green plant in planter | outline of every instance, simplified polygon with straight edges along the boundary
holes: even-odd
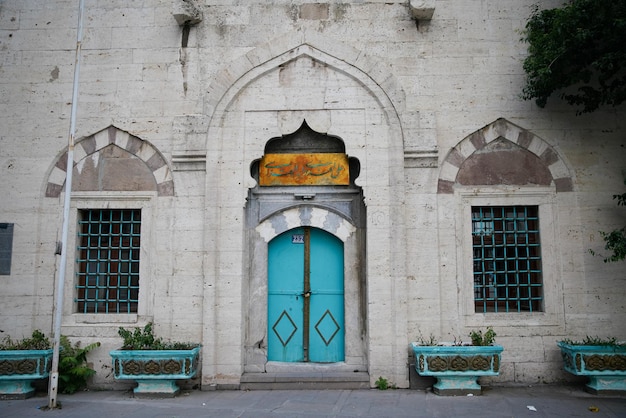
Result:
[[[430,334],[427,339],[423,334],[422,336],[422,331],[419,331],[418,335],[417,336],[417,341],[419,345],[436,345],[439,343],[433,334]]]
[[[474,346],[489,346],[494,345],[495,341],[496,334],[492,327],[488,327],[486,332],[483,334],[481,330],[475,331],[471,331],[469,335]]]
[[[62,393],[71,394],[87,386],[87,379],[97,372],[88,366],[86,357],[88,352],[100,346],[100,342],[93,343],[81,348],[78,341],[73,347],[66,336],[61,336],[60,343],[61,349],[59,355],[59,388]]]
[[[122,338],[123,340],[122,350],[188,350],[196,347],[200,344],[176,342],[166,342],[159,338],[155,337],[152,323],[147,323],[143,329],[137,327],[132,331],[126,329],[122,327],[119,328],[118,333]]]
[[[124,341],[121,350],[112,350],[110,354],[113,361],[114,378],[122,380],[135,380],[138,386],[133,389],[134,394],[138,396],[148,395],[169,396],[174,396],[180,392],[180,388],[175,381],[194,378],[198,372],[200,352],[200,344],[195,343],[165,342],[160,338],[155,337],[152,323],[148,323],[142,328],[137,328],[132,331],[121,327],[117,331]]]
[[[489,326],[485,332],[478,330],[469,333],[472,343],[465,343],[459,338],[455,336],[453,342],[438,343],[433,336],[426,340],[420,336],[418,342],[410,343],[416,360],[415,369],[419,375],[436,377],[437,381],[433,386],[433,393],[440,395],[481,395],[482,388],[477,379],[482,376],[497,376],[500,370],[501,356],[504,347],[495,344],[496,332]]]
[[[599,346],[625,346],[626,342],[622,342],[618,341],[616,337],[607,337],[605,338],[596,336],[594,337],[587,336],[581,341],[577,341],[569,339],[563,339],[562,342],[566,344],[573,345]]]
[[[492,327],[488,327],[485,333],[483,334],[482,330],[472,330],[469,335],[471,339],[471,345],[476,346],[490,346],[495,344],[496,333]],[[431,334],[427,338],[422,335],[420,330],[418,335],[417,342],[420,346],[466,346],[470,344],[464,342],[460,337],[454,336],[453,342],[449,343],[439,343],[437,339]]]
[[[87,366],[87,353],[95,348],[101,346],[99,342],[93,343],[81,349],[78,341],[73,347],[66,335],[62,335],[60,340],[59,361],[59,390],[63,393],[71,394],[86,386],[88,378],[96,374],[96,371]],[[7,336],[0,345],[0,350],[10,351],[23,350],[52,350],[52,344],[49,339],[40,330],[34,330],[31,337],[27,337],[20,340],[14,340]]]
[[[31,337],[27,337],[20,340],[12,340],[10,336],[6,336],[0,344],[0,350],[46,350],[52,348],[52,345],[49,340],[42,332],[38,330],[34,330]]]
[[[619,341],[614,337],[593,337],[587,336],[581,341],[575,341],[568,339],[557,341],[557,345],[560,349],[563,361],[564,370],[576,376],[585,376],[589,379],[584,390],[596,394],[626,393],[626,342]]]
[[[74,393],[78,390],[86,386],[86,379],[97,372],[87,366],[87,361],[86,357],[87,353],[95,348],[101,346],[99,342],[93,343],[81,349],[78,341],[73,347],[66,336],[61,335],[60,339],[59,362],[58,368],[59,378],[59,388],[62,393],[69,394]],[[52,344],[49,339],[40,330],[34,330],[31,337],[27,337],[20,340],[13,340],[7,336],[0,345],[0,350],[12,351],[19,350],[51,350]]]
[[[437,340],[432,333],[427,338],[422,335],[421,331],[419,331],[417,339],[417,341],[419,345],[428,346],[433,346],[438,344]]]
[[[20,340],[14,340],[7,336],[0,343],[0,398],[5,399],[25,399],[34,395],[36,389],[31,385],[34,381],[48,377],[53,353],[49,339],[40,330],[34,330],[31,337],[27,337]]]

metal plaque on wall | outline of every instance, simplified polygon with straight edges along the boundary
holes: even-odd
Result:
[[[349,185],[349,168],[347,155],[339,153],[306,153],[304,154],[265,154],[261,160],[259,177],[261,186],[283,186],[306,185]]]

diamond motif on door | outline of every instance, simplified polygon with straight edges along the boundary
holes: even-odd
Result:
[[[297,326],[291,318],[286,311],[283,311],[275,323],[272,328],[278,338],[283,346],[287,345],[297,330]],[[287,339],[282,337],[288,334]]]
[[[315,326],[315,329],[318,333],[324,342],[327,347],[340,329],[339,325],[329,310],[327,309]],[[325,336],[329,336],[328,338]]]

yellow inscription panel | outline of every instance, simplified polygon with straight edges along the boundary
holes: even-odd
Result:
[[[349,185],[349,168],[347,155],[339,153],[308,153],[306,154],[267,154],[263,156],[260,166],[260,186],[309,185]]]

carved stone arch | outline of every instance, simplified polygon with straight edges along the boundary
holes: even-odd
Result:
[[[206,178],[206,223],[216,227],[207,230],[207,242],[214,242],[214,248],[207,251],[205,274],[206,289],[204,301],[206,324],[203,340],[203,384],[240,379],[233,371],[240,367],[246,379],[256,379],[248,375],[271,372],[274,366],[267,361],[267,268],[269,240],[292,227],[311,225],[337,236],[344,242],[346,318],[354,318],[346,336],[346,364],[331,365],[333,371],[359,370],[370,380],[377,373],[387,373],[389,366],[405,360],[407,336],[401,332],[391,339],[383,337],[384,331],[370,325],[376,320],[367,314],[369,306],[384,306],[400,321],[406,321],[406,306],[399,302],[405,294],[403,237],[406,232],[403,221],[389,223],[389,233],[374,237],[377,249],[368,253],[368,225],[384,219],[401,219],[405,211],[399,203],[404,197],[404,137],[401,117],[406,113],[404,95],[389,66],[356,49],[311,31],[294,31],[261,45],[229,63],[206,89],[203,114],[208,116]],[[267,140],[296,132],[305,119],[312,131],[344,140],[345,154],[360,160],[360,175],[355,183],[345,187],[323,186],[289,186],[281,190],[263,189],[256,183],[249,165],[264,154]],[[241,288],[240,310],[230,312],[231,316],[241,315],[243,327],[241,351],[233,344],[228,351],[215,342],[228,329],[211,319],[222,314],[216,295],[234,295]],[[336,98],[327,96],[338,79],[358,94],[337,94]],[[308,74],[319,76],[319,89],[312,89],[309,94],[299,94],[301,89],[313,84]],[[388,349],[394,360],[382,359],[370,354]],[[396,382],[404,380],[404,374],[393,375]],[[378,261],[368,264],[366,258],[370,254]],[[368,292],[372,288],[386,288],[390,291]],[[228,257],[221,256],[221,251],[228,251]],[[375,209],[375,216],[365,205]],[[246,244],[239,252],[239,242]]]
[[[312,226],[323,230],[337,237],[344,243],[357,228],[346,218],[337,213],[324,208],[310,205],[303,205],[278,212],[267,218],[256,227],[256,231],[261,235],[265,242],[269,242],[275,237],[291,229],[302,226]]]
[[[442,164],[438,181],[438,193],[445,194],[453,193],[455,185],[493,185],[497,184],[554,186],[557,192],[572,192],[574,183],[570,169],[557,151],[545,141],[532,133],[511,123],[505,119],[501,118],[469,135],[451,149]]]
[[[291,32],[260,45],[246,54],[234,60],[219,72],[209,87],[205,105],[204,113],[211,116],[210,128],[219,126],[219,121],[239,93],[248,85],[268,72],[300,57],[307,56],[355,79],[375,98],[384,111],[390,127],[397,131],[392,139],[399,141],[392,146],[402,148],[403,140],[401,118],[401,112],[405,107],[405,93],[390,67],[385,63],[335,39],[328,38],[316,32],[300,31],[295,33]],[[319,131],[318,127],[312,126],[312,128]]]
[[[74,151],[74,177],[73,190],[92,191],[132,191],[147,190],[156,191],[159,196],[174,196],[174,186],[171,171],[165,159],[161,154],[152,144],[115,127],[111,126],[90,136],[83,138],[76,143]],[[67,171],[67,148],[57,159],[48,176],[45,197],[58,197],[64,188]],[[132,171],[132,178],[123,179],[114,166],[106,167],[102,162],[108,159],[119,163],[126,171]],[[108,177],[107,172],[115,172],[114,176],[117,180],[111,183],[102,183]]]

